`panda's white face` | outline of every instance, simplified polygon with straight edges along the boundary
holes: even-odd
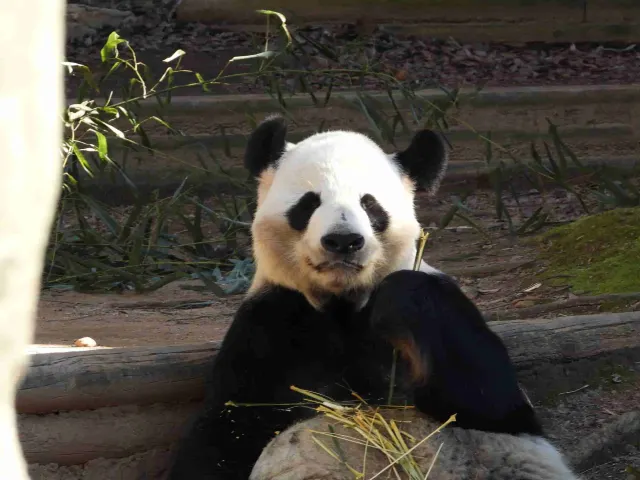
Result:
[[[266,262],[267,279],[320,296],[324,293],[340,294],[350,290],[367,289],[383,276],[394,270],[409,266],[415,254],[415,241],[419,234],[419,225],[414,212],[412,182],[402,175],[398,166],[370,139],[354,132],[328,132],[312,136],[296,145],[289,144],[277,167],[266,170],[261,176],[258,205],[253,227],[255,253],[259,267]]]
[[[251,292],[255,292],[270,284],[281,285],[301,292],[318,309],[330,294],[352,296],[358,301],[365,301],[372,288],[389,273],[404,268],[412,268],[420,227],[414,211],[414,183],[402,169],[393,156],[387,154],[369,138],[355,132],[334,131],[313,135],[298,144],[282,144],[277,160],[261,170],[258,176],[258,206],[252,228],[253,244],[257,269]]]

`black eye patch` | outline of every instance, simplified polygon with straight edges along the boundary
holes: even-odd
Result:
[[[286,214],[288,222],[292,229],[299,231],[304,231],[307,227],[310,219],[314,212],[321,204],[321,200],[319,194],[312,192],[306,192],[298,201],[298,202],[289,209]]]
[[[371,223],[373,230],[377,233],[382,233],[389,227],[389,216],[385,209],[381,206],[373,195],[369,194],[365,194],[361,199],[361,206],[367,214]]]

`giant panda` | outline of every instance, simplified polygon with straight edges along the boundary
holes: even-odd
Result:
[[[515,370],[501,340],[489,329],[477,308],[450,277],[423,262],[419,271],[412,271],[420,230],[414,207],[414,194],[418,186],[435,192],[446,168],[447,152],[441,135],[429,130],[418,131],[404,150],[389,155],[367,136],[346,130],[316,133],[294,145],[286,140],[287,125],[280,115],[264,119],[249,137],[244,164],[257,181],[257,205],[252,226],[252,240],[256,271],[252,284],[225,337],[210,372],[204,405],[177,447],[168,476],[170,480],[280,480],[343,479],[338,470],[319,475],[327,463],[320,453],[311,458],[305,427],[325,422],[290,386],[294,386],[321,394],[338,402],[353,400],[353,391],[372,405],[386,404],[395,350],[398,354],[394,403],[409,402],[421,416],[415,423],[443,422],[456,413],[454,441],[466,445],[464,438],[496,438],[488,449],[496,449],[510,464],[513,475],[489,475],[486,479],[574,479],[557,451],[544,438],[540,423],[517,383]],[[463,456],[452,456],[450,462],[464,462]],[[468,477],[439,476],[436,480]],[[531,471],[547,473],[531,477]]]

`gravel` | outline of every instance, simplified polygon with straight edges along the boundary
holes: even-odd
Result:
[[[466,44],[452,39],[446,41],[423,37],[395,35],[379,28],[363,39],[364,48],[354,49],[357,36],[355,25],[339,25],[330,27],[312,26],[297,30],[295,35],[302,43],[301,47],[307,54],[306,60],[288,66],[317,69],[346,68],[360,68],[365,57],[378,63],[381,69],[415,88],[426,88],[442,85],[451,88],[466,86],[508,86],[604,84],[631,84],[640,76],[640,49],[633,45],[606,46],[589,44],[549,45]],[[143,62],[162,67],[161,60],[180,47],[187,52],[186,61],[206,78],[215,76],[231,57],[260,51],[264,41],[264,34],[227,31],[224,26],[214,26],[195,23],[179,24],[172,18],[176,3],[169,0],[153,0],[155,9],[141,8],[139,0],[115,1],[108,7],[131,12],[135,19],[124,25],[119,33],[129,40]],[[67,59],[94,67],[99,64],[98,50],[110,32],[104,28],[82,38],[67,41]],[[264,86],[244,78],[219,89],[216,93],[257,93],[264,90]],[[336,52],[337,59],[331,61],[317,51],[308,39]],[[316,88],[326,86],[329,81],[326,75],[314,75],[310,81]],[[384,85],[374,78],[365,80],[365,88],[376,89]],[[348,87],[351,81],[347,77],[334,80],[334,87]],[[287,83],[291,88],[295,82],[291,77]],[[83,4],[91,4],[95,0],[83,0]]]

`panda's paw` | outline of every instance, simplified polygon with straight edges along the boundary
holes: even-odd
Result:
[[[391,274],[382,281],[373,298],[371,314],[371,327],[394,347],[409,365],[413,380],[420,382],[425,380],[427,372],[427,345],[425,341],[430,326],[425,323],[426,313],[429,309],[428,291],[443,281],[439,275],[428,274],[420,271],[402,270]]]
[[[371,320],[373,328],[389,336],[410,336],[424,339],[432,335],[453,317],[472,317],[479,313],[453,278],[440,271],[428,273],[422,271],[400,270],[390,274],[381,282],[372,300]]]
[[[388,329],[392,331],[399,329],[403,330],[407,328],[412,329],[420,325],[425,310],[428,306],[428,298],[452,285],[452,280],[441,272],[433,273],[426,273],[421,271],[401,270],[390,274],[381,282],[372,300],[372,320],[374,327]]]

